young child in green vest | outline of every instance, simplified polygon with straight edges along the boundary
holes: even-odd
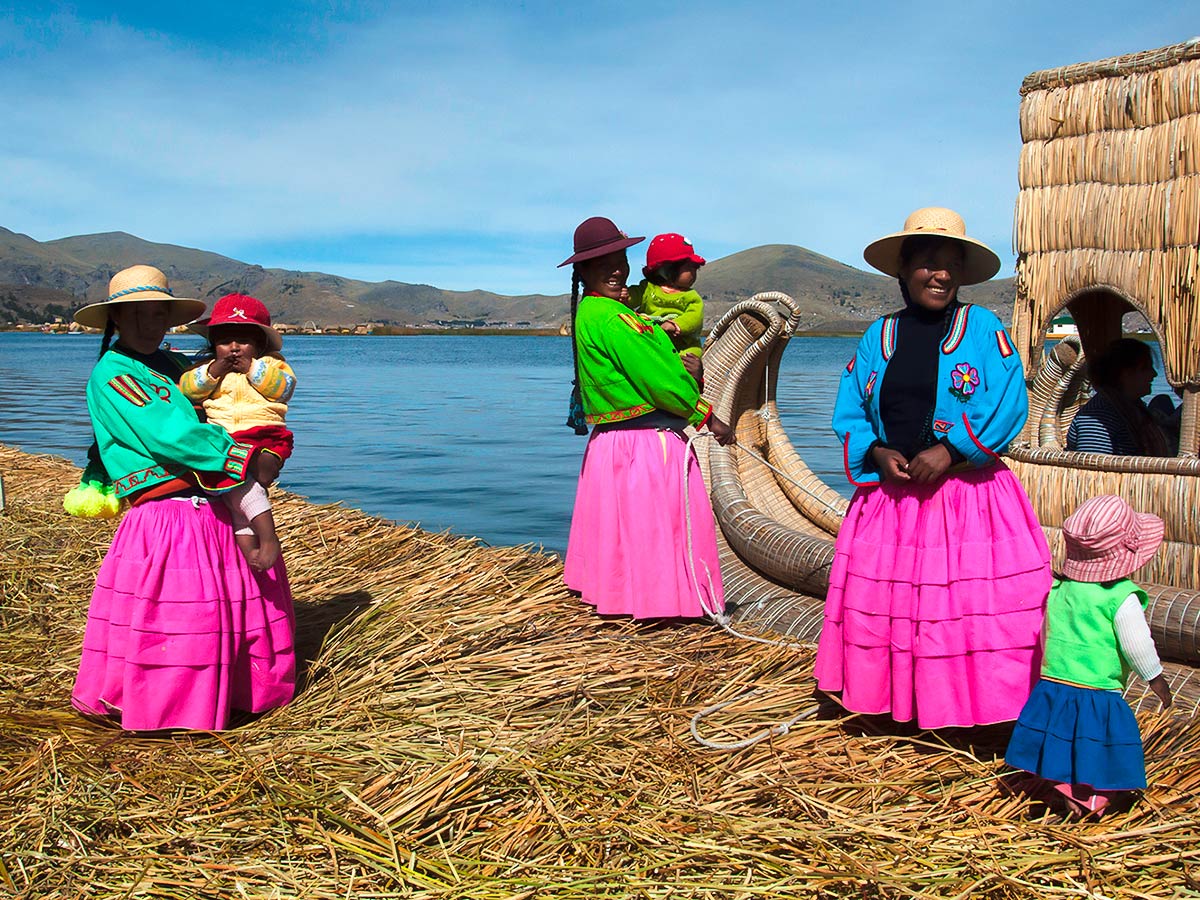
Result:
[[[1021,712],[1006,753],[1006,762],[1050,781],[1077,815],[1098,814],[1119,794],[1147,787],[1143,750],[1137,722],[1121,693],[1132,670],[1144,679],[1166,709],[1173,700],[1144,615],[1148,594],[1128,578],[1154,556],[1163,538],[1163,521],[1154,515],[1135,512],[1122,498],[1106,494],[1086,501],[1062,524],[1066,555],[1062,578],[1056,578],[1050,590],[1042,636],[1043,654],[1041,677]]]
[[[677,352],[701,356],[704,301],[700,294],[693,289],[699,268],[705,265],[705,259],[696,253],[691,242],[680,234],[664,233],[654,237],[648,246],[643,280],[629,289],[631,306],[666,332]]]

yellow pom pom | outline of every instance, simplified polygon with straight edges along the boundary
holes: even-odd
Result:
[[[71,515],[84,518],[112,518],[120,513],[120,502],[111,486],[102,485],[98,482],[88,482],[79,485],[67,493],[63,499],[63,507]]]

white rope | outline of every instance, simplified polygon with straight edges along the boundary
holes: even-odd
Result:
[[[683,460],[683,482],[686,542],[688,569],[700,608],[708,618],[732,636],[746,641],[798,650],[816,646],[811,642],[799,642],[765,638],[746,634],[732,627],[730,615],[709,605],[709,598],[715,596],[715,588],[707,562],[701,560],[708,589],[707,596],[702,589],[696,567],[696,559],[693,549],[693,537],[690,500],[690,463],[693,458],[695,441],[702,437],[715,437],[709,432],[698,432],[688,439]],[[752,690],[732,700],[714,704],[699,711],[692,718],[690,728],[693,737],[700,745],[710,749],[728,751],[744,749],[772,737],[786,735],[794,725],[801,721],[812,718],[819,709],[815,707],[802,711],[790,719],[765,728],[745,739],[731,742],[709,741],[699,733],[698,725],[703,718],[757,692]],[[770,463],[750,451],[739,448],[773,469]]]
[[[801,721],[814,717],[818,711],[818,706],[805,710],[788,720],[765,728],[743,740],[726,742],[714,741],[704,738],[699,732],[698,726],[702,719],[711,714],[758,693],[758,689],[752,689],[731,700],[721,702],[702,709],[692,717],[690,728],[693,738],[700,744],[709,749],[728,751],[740,750],[754,745],[768,738],[787,735],[790,731],[791,727]]]
[[[706,561],[700,559],[708,589],[707,596],[701,588],[699,576],[696,570],[696,557],[693,551],[693,534],[690,501],[690,463],[694,455],[693,445],[697,439],[714,436],[709,432],[697,432],[688,439],[683,462],[683,483],[685,518],[686,548],[688,568],[699,605],[706,616],[730,635],[753,642],[792,649],[810,649],[815,645],[810,642],[800,643],[745,634],[733,628],[731,617],[709,604],[709,600],[717,593]]]

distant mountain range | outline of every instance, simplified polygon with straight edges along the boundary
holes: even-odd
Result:
[[[468,327],[559,328],[569,317],[568,294],[505,296],[484,291],[455,292],[426,285],[390,281],[371,283],[323,273],[268,269],[202,250],[151,242],[120,232],[78,236],[43,242],[0,227],[0,325],[43,322],[58,316],[68,320],[77,307],[104,299],[111,274],[130,265],[146,262],[165,271],[177,296],[199,297],[211,305],[219,296],[234,291],[253,295],[267,304],[275,322],[326,327],[365,323],[422,328]],[[795,245],[763,245],[712,261],[702,269],[697,288],[706,298],[706,322],[711,325],[736,302],[764,290],[782,291],[797,300],[803,311],[802,327],[811,330],[859,330],[881,313],[897,308],[901,300],[893,279],[862,271]],[[1011,317],[1014,288],[1012,278],[964,289],[963,298],[993,308],[1006,323]],[[635,278],[642,262],[635,250],[630,258]]]

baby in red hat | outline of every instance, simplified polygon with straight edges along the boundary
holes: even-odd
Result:
[[[665,331],[678,352],[701,357],[702,337],[704,302],[700,294],[693,289],[699,268],[705,265],[705,259],[696,253],[691,241],[678,233],[665,233],[654,236],[647,249],[646,264],[643,270],[644,280],[629,289],[630,305]]]
[[[296,384],[295,374],[280,353],[283,338],[271,325],[270,314],[260,300],[247,295],[229,293],[218,300],[210,317],[191,324],[190,329],[209,338],[211,356],[183,374],[179,387],[192,402],[203,405],[208,421],[224,427],[237,441],[260,449],[258,467],[260,481],[248,481],[225,492],[233,516],[237,543],[253,567],[261,571],[271,568],[279,557],[280,547],[265,487],[274,482],[293,448],[293,434],[284,424],[290,399]]]

